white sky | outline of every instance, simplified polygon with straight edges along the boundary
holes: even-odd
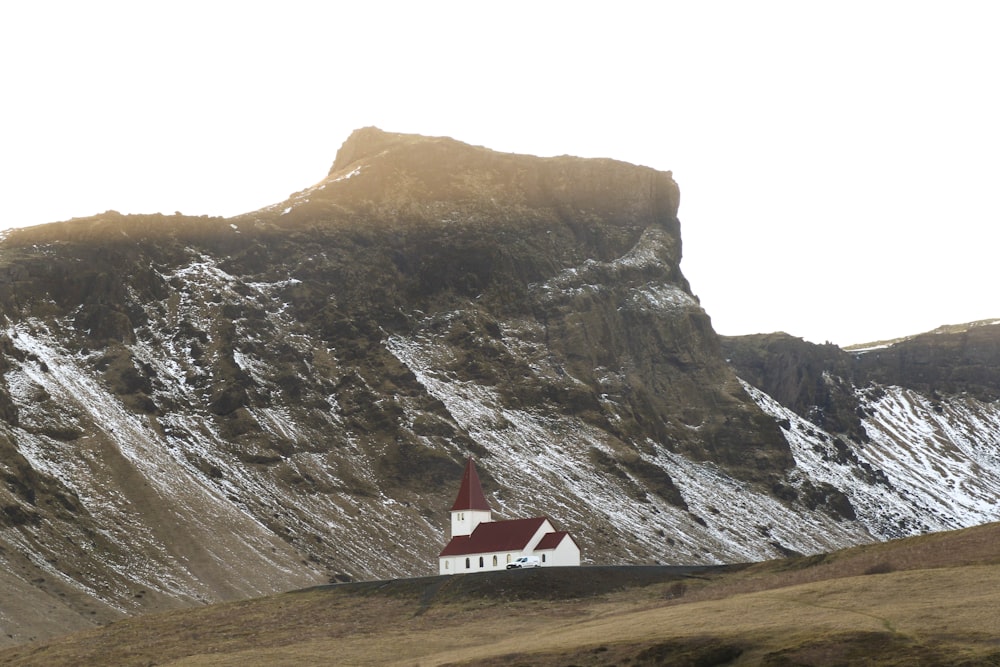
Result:
[[[813,341],[846,344],[915,333],[946,324],[1000,316],[993,290],[1000,223],[1000,2],[986,1],[668,1],[398,2],[50,1],[0,3],[0,227],[36,224],[106,211],[234,215],[274,203],[324,177],[344,139],[359,126],[450,137],[504,151],[610,157],[672,171],[682,190],[683,270],[721,334],[784,331]]]

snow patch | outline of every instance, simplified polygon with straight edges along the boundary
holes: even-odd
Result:
[[[839,522],[824,513],[781,502],[734,479],[713,465],[691,461],[656,442],[634,447],[629,456],[637,455],[668,473],[689,507],[684,511],[651,492],[636,496],[646,483],[627,471],[623,477],[606,473],[593,463],[592,451],[612,460],[620,456],[603,432],[572,417],[556,417],[527,409],[507,408],[494,388],[449,377],[438,370],[448,365],[452,352],[432,336],[389,336],[385,347],[406,365],[428,392],[444,404],[452,418],[480,445],[490,453],[480,461],[504,490],[518,489],[514,498],[502,493],[493,499],[504,518],[544,513],[571,530],[598,524],[609,526],[624,562],[640,562],[649,552],[662,554],[660,562],[687,563],[715,563],[776,558],[790,551],[815,553],[873,540],[864,527],[852,522]]]
[[[698,306],[697,302],[685,291],[673,284],[655,283],[650,283],[642,287],[630,290],[629,296],[631,304],[643,310],[652,310],[660,312],[668,312],[687,309]]]
[[[333,179],[329,182],[333,183],[345,181],[350,179],[360,174],[362,170],[362,166],[358,166],[350,172],[346,174]]]
[[[957,396],[937,403],[916,392],[898,387],[858,390],[868,442],[858,443],[826,432],[781,405],[757,389],[744,382],[745,389],[764,411],[790,426],[783,431],[800,473],[813,484],[828,483],[848,496],[860,522],[878,539],[889,539],[936,531],[955,529],[1000,520],[1000,507],[995,503],[1000,494],[1000,405]]]

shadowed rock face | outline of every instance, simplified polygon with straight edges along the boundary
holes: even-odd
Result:
[[[1000,326],[989,322],[977,322],[964,325],[954,325],[886,344],[873,346],[856,352],[845,351],[832,344],[817,345],[783,333],[764,334],[721,338],[724,354],[741,378],[762,390],[782,404],[824,429],[862,442],[867,439],[860,419],[864,416],[858,389],[868,386],[899,386],[937,399],[944,395],[967,395],[983,402],[991,402],[1000,398]]]
[[[719,563],[815,552],[948,523],[924,523],[908,504],[885,525],[875,507],[900,484],[851,449],[866,439],[865,423],[848,409],[854,390],[830,388],[828,370],[859,373],[857,360],[835,348],[816,350],[784,340],[720,341],[680,270],[679,192],[670,174],[614,161],[505,155],[448,139],[392,134],[368,127],[348,138],[325,179],[278,204],[233,218],[106,214],[8,232],[0,252],[0,585],[25,600],[11,642],[151,609],[254,595],[337,579],[411,576],[433,572],[465,457],[472,453],[497,518],[545,515],[574,534],[588,563]],[[809,427],[741,382],[725,357],[756,387],[769,387],[780,403],[815,419]],[[827,474],[834,463],[868,486],[856,492]]]
[[[833,344],[817,345],[783,333],[775,333],[735,337],[722,337],[724,353],[741,378],[764,391],[777,401],[831,433],[846,434],[854,440],[864,440],[865,436],[857,411],[858,401],[854,393],[856,377],[856,358]]]
[[[335,206],[350,210],[338,227],[357,235],[359,218],[369,221],[363,227],[383,230],[371,247],[363,298],[346,299],[336,292],[342,304],[338,320],[374,319],[404,334],[422,331],[443,312],[460,312],[461,325],[453,324],[454,346],[461,354],[454,372],[483,375],[516,408],[550,403],[550,409],[577,415],[621,438],[641,442],[650,437],[691,454],[723,462],[756,479],[790,465],[785,444],[771,422],[754,423],[758,415],[721,360],[717,337],[680,271],[681,244],[677,212],[679,193],[671,175],[610,160],[544,159],[496,153],[449,140],[387,134],[370,127],[354,133],[341,150],[326,183],[301,195],[287,216],[337,218]],[[624,407],[610,424],[601,406],[611,399]],[[704,424],[708,433],[691,439],[689,427]],[[554,373],[539,378],[530,366],[549,366]],[[508,358],[500,348],[518,348],[517,358]],[[492,345],[506,336],[512,345]],[[714,407],[724,405],[724,418]]]
[[[315,341],[330,343],[361,378],[391,378],[419,395],[421,389],[380,346],[387,333],[409,334],[443,326],[439,317],[449,316],[458,373],[486,376],[513,407],[541,406],[580,416],[620,438],[642,443],[647,437],[697,457],[717,460],[754,479],[788,467],[787,448],[773,424],[763,422],[720,358],[718,340],[679,269],[681,245],[677,216],[678,189],[669,174],[613,161],[500,154],[447,139],[390,134],[368,127],[347,139],[327,179],[279,205],[228,221],[110,214],[17,233],[7,242],[29,257],[16,265],[25,279],[3,285],[7,310],[32,310],[49,295],[56,295],[49,317],[72,317],[77,336],[112,348],[104,379],[134,407],[156,414],[149,372],[113,344],[133,345],[138,331],[174,327],[196,353],[211,340],[209,411],[222,418],[269,398],[232,357],[237,348],[251,346],[233,322],[268,323],[268,306],[221,302],[210,323],[156,321],[179,291],[191,290],[181,275],[166,279],[170,270],[191,261],[192,252],[204,253],[237,282],[259,277],[291,280],[274,295],[286,301],[290,319]],[[282,389],[296,398],[327,392],[317,384],[332,379],[309,376],[294,353],[288,352]],[[368,415],[365,428],[395,438],[400,414]],[[488,344],[505,336],[519,341],[517,358]],[[600,404],[602,395],[625,408],[611,424]],[[528,369],[542,359],[554,376],[539,377]],[[693,438],[689,428],[703,425],[706,431]]]
[[[927,393],[956,394],[963,392],[983,401],[994,401],[1000,398],[1000,327],[981,323],[974,323],[969,326],[946,327],[910,338],[885,348],[872,350],[856,356],[859,371],[866,380],[887,384],[896,384]]]

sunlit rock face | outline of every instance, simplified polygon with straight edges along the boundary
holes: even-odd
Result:
[[[887,435],[924,421],[922,389],[901,383],[861,384],[835,364],[858,364],[835,347],[805,373],[818,389],[805,394],[789,379],[809,351],[788,357],[778,373],[732,361],[682,274],[678,189],[670,174],[615,161],[502,154],[447,139],[394,134],[367,127],[348,138],[325,179],[266,209],[231,218],[107,214],[8,232],[0,247],[0,584],[23,600],[7,641],[19,641],[142,611],[260,594],[334,580],[433,574],[465,457],[472,453],[498,518],[544,515],[579,539],[585,563],[717,563],[817,552],[875,539],[990,520],[996,458],[981,443],[962,450],[948,434],[928,443]],[[943,409],[975,430],[993,428],[992,404],[956,400]],[[927,445],[941,465],[911,466],[902,452]],[[771,393],[754,372],[783,379]],[[831,410],[850,399],[854,413]]]

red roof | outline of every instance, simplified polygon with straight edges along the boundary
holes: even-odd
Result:
[[[542,525],[546,518],[534,518],[480,523],[470,536],[455,536],[438,556],[449,556],[504,552],[514,552],[523,550]]]
[[[558,531],[545,534],[535,548],[535,551],[546,550],[552,550],[556,548],[569,533],[565,531]]]
[[[485,511],[492,511],[483,493],[478,475],[471,455],[467,461],[459,492],[450,511],[476,510]]]

